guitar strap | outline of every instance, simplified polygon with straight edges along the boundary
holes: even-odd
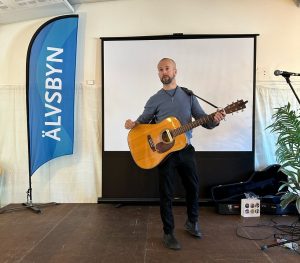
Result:
[[[150,121],[148,124],[156,124],[156,115],[154,115],[154,116]]]
[[[195,95],[194,96],[200,99],[210,105],[215,108],[220,108],[215,105],[200,97],[193,93],[194,92],[184,87],[181,87],[182,89],[187,95],[191,96]]]
[[[193,93],[194,92],[184,87],[181,87],[184,92],[188,95],[190,96],[194,96],[200,99],[210,105],[215,108],[220,108],[215,105],[200,97]],[[150,122],[148,123],[151,124],[155,124],[156,122],[156,115],[154,115],[154,116]]]

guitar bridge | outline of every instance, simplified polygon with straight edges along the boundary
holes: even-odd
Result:
[[[152,151],[155,152],[156,150],[154,143],[150,135],[147,135],[147,137],[148,143]]]

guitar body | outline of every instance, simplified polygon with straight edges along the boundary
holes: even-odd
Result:
[[[187,143],[187,138],[185,133],[179,135],[173,138],[171,131],[175,129],[180,127],[181,125],[178,119],[174,117],[170,117],[157,124],[139,124],[129,132],[128,137],[128,144],[133,158],[136,164],[140,167],[144,169],[150,169],[155,167],[161,162],[171,153],[182,149],[186,147]]]

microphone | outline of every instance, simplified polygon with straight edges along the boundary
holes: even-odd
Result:
[[[296,76],[300,76],[300,73],[286,72],[288,71],[275,70],[274,73],[275,77],[276,76],[282,75],[283,77]]]

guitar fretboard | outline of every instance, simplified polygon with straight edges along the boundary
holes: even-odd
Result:
[[[194,121],[189,123],[170,131],[173,137],[175,137],[188,131],[192,129],[201,125],[203,125],[210,122],[213,122],[214,116],[216,113],[216,112],[209,115],[207,115]],[[245,104],[249,101],[237,100],[237,102],[233,102],[233,103],[227,106],[222,110],[224,110],[226,114],[236,112],[236,111],[245,109],[246,108]]]
[[[198,119],[194,121],[179,127],[171,131],[172,136],[175,137],[188,131],[192,129],[201,125],[203,125],[209,122],[213,121],[213,120],[215,113],[213,113],[211,114],[206,116]]]

